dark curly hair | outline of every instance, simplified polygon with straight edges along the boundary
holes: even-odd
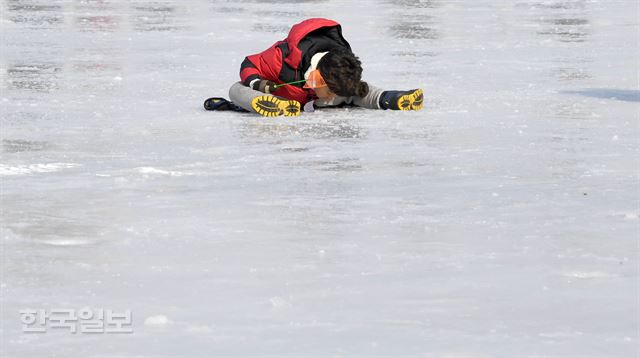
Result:
[[[352,52],[347,49],[339,49],[331,50],[318,61],[317,67],[328,86],[331,91],[340,96],[348,97],[355,96],[363,97],[368,93],[369,89],[367,82],[361,81],[362,69],[361,63],[358,57]]]

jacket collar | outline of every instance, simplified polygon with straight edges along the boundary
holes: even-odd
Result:
[[[340,28],[340,24],[335,21],[323,18],[312,18],[301,22],[293,26],[292,27],[286,40],[289,46],[290,54],[283,60],[293,68],[298,68],[302,57],[302,53],[298,47],[299,42],[309,33],[323,27],[330,27],[337,26]],[[340,37],[341,36],[341,29],[340,32]]]

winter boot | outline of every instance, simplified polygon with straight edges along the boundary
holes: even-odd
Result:
[[[384,91],[380,97],[379,104],[381,109],[402,110],[419,110],[423,108],[423,91],[420,89],[413,89],[415,90],[403,91]]]
[[[213,97],[205,100],[204,104],[204,108],[211,111],[215,110],[216,111],[227,111],[244,112],[248,112],[248,111],[236,105],[232,102],[220,97]]]
[[[253,99],[251,103],[252,108],[259,114],[266,117],[273,117],[282,115],[287,116],[299,116],[301,111],[301,106],[299,102],[295,100],[280,99],[280,98],[270,95],[262,95],[264,96],[259,96]]]

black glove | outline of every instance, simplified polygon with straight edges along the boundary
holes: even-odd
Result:
[[[260,80],[253,83],[253,89],[262,92],[269,94],[276,90],[275,85],[276,87],[276,83],[272,81],[266,80]]]

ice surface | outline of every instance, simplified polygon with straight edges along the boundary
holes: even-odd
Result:
[[[636,0],[169,1],[7,0],[0,2],[0,68],[2,215],[1,356],[224,356],[234,355],[352,356],[635,356],[639,354],[640,121],[639,108],[640,9]],[[283,38],[291,24],[316,15],[336,19],[363,62],[367,81],[389,89],[424,88],[427,108],[413,113],[356,109],[316,111],[297,118],[264,119],[253,115],[205,112],[201,107],[205,97],[226,95],[244,57]],[[72,334],[61,328],[43,334],[23,334],[19,309],[86,308],[133,312],[133,334]]]

